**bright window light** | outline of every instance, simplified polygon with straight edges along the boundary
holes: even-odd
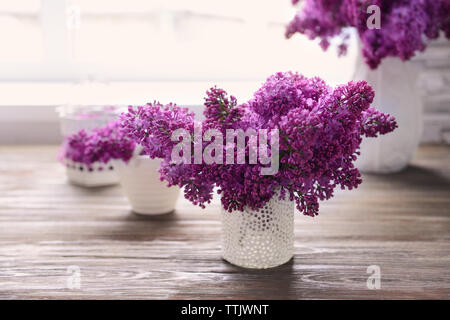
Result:
[[[338,58],[333,48],[324,53],[315,42],[298,35],[289,40],[284,39],[285,26],[295,13],[290,0],[221,0],[66,0],[21,0],[4,2],[0,6],[0,38],[5,45],[0,52],[0,80],[7,80],[9,74],[14,80],[28,79],[49,80],[53,79],[72,80],[100,79],[105,81],[138,80],[208,81],[213,80],[261,80],[274,72],[292,70],[311,76],[320,76],[331,82],[341,82],[350,78],[353,69],[354,45],[346,58]],[[12,61],[44,60],[43,65],[37,64],[19,72],[8,63]]]
[[[0,41],[2,44],[0,52],[0,62],[5,62],[38,61],[43,58],[43,38],[41,25],[39,17],[40,0],[15,0],[13,1],[4,1],[0,2]]]

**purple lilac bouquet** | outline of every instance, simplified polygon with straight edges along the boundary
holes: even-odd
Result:
[[[240,210],[247,206],[254,210],[261,208],[279,191],[279,198],[295,201],[297,208],[306,215],[315,216],[319,210],[319,201],[331,198],[336,187],[351,189],[356,187],[362,182],[360,173],[354,166],[362,136],[373,137],[393,131],[397,126],[394,118],[371,107],[375,92],[365,81],[351,82],[333,89],[319,78],[308,78],[296,73],[287,72],[271,75],[248,103],[239,105],[234,97],[229,95],[223,90],[215,87],[210,89],[205,100],[204,119],[201,123],[195,120],[193,114],[173,104],[164,106],[156,102],[134,108],[130,107],[128,112],[121,115],[122,126],[127,135],[143,146],[146,154],[153,158],[163,158],[160,170],[161,180],[166,180],[169,186],[176,185],[184,188],[185,198],[202,207],[211,201],[214,187],[218,188],[223,206],[227,211]],[[194,149],[199,141],[194,141],[193,132],[200,124],[203,131],[212,128],[224,132],[228,129],[279,129],[279,171],[273,175],[260,175],[261,164],[238,164],[172,163],[171,158],[172,149],[178,143],[170,138],[173,130],[182,128],[190,132]],[[224,154],[230,145],[224,143],[223,150]]]
[[[344,29],[350,27],[356,28],[362,43],[362,52],[366,62],[372,69],[376,69],[385,57],[398,57],[404,60],[408,60],[414,56],[416,51],[423,51],[426,47],[425,38],[437,39],[441,30],[445,35],[450,40],[450,0],[318,0],[305,0],[304,7],[287,26],[286,37],[288,38],[298,32],[307,35],[310,39],[321,38],[320,46],[325,50],[329,47],[330,39],[337,36],[341,36],[343,41],[338,47],[339,55],[346,54],[347,42],[349,36]],[[367,10],[370,5],[377,5],[380,9],[381,25],[379,29],[369,29],[366,24],[369,17]],[[292,0],[294,5],[300,0]]]
[[[128,162],[132,156],[136,145],[134,141],[125,136],[119,125],[119,121],[113,121],[104,127],[96,129],[89,133],[83,130],[66,138],[66,140],[63,146],[62,157],[72,161],[84,164],[89,168],[96,162],[108,163],[112,159],[119,159],[125,162]]]

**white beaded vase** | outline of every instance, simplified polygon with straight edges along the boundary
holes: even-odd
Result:
[[[119,183],[119,177],[117,173],[117,161],[112,160],[107,163],[95,162],[89,167],[82,163],[72,161],[68,159],[65,159],[64,162],[66,166],[66,174],[69,181],[74,184],[79,186],[88,187],[97,187],[113,185]]]
[[[287,200],[279,200],[276,194],[264,207],[258,210],[252,210],[247,208],[243,211],[236,211],[228,212],[222,208],[222,220],[223,224],[222,241],[222,255],[225,260],[235,265],[246,268],[263,269],[275,267],[283,264],[289,261],[293,256],[294,232],[294,202]]]
[[[120,173],[120,182],[129,201],[134,212],[143,215],[157,215],[172,212],[175,208],[180,189],[175,186],[171,187],[167,187],[167,182],[160,181],[158,170],[160,166],[161,159],[152,159],[148,156],[134,156],[128,163],[121,166]]]

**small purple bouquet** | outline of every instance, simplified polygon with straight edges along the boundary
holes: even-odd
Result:
[[[333,89],[319,78],[308,78],[296,73],[287,72],[271,75],[248,103],[239,105],[234,97],[227,94],[224,90],[214,87],[209,90],[205,99],[204,121],[196,121],[192,113],[173,104],[163,105],[157,102],[133,108],[121,115],[121,126],[126,135],[144,148],[145,153],[152,158],[161,158],[160,179],[168,182],[168,186],[177,185],[184,188],[185,198],[202,207],[211,201],[214,188],[218,189],[224,209],[230,211],[237,210],[242,211],[246,206],[252,209],[260,209],[275,195],[295,202],[298,210],[309,216],[318,215],[319,201],[331,198],[336,187],[347,189],[355,188],[362,182],[360,173],[353,163],[359,154],[358,150],[363,136],[373,137],[393,131],[396,127],[395,119],[370,107],[374,97],[374,91],[365,81],[351,82]],[[258,136],[244,136],[245,147],[239,151],[232,132],[259,132]],[[251,141],[259,150],[257,162]],[[190,143],[178,149],[182,140]],[[266,156],[271,157],[271,161],[262,161]],[[270,143],[270,150],[261,147]],[[183,161],[173,159],[182,155]],[[266,169],[269,173],[261,174]]]
[[[74,163],[83,164],[91,171],[93,163],[101,163],[106,164],[113,160],[120,160],[127,162],[131,159],[135,146],[135,142],[127,137],[120,128],[118,121],[114,121],[103,127],[96,129],[88,133],[84,129],[66,138],[62,152],[62,159],[68,159]]]
[[[450,0],[373,0],[369,1],[363,0],[306,0],[301,10],[288,25],[286,31],[286,37],[289,38],[297,32],[304,34],[311,39],[319,38],[321,47],[325,50],[329,47],[330,40],[337,36],[341,36],[342,42],[338,47],[339,55],[345,54],[347,47],[346,41],[350,37],[345,28],[356,28],[362,44],[362,52],[366,62],[372,69],[376,69],[383,59],[387,57],[398,57],[404,61],[412,58],[417,51],[424,51],[426,47],[425,39],[437,39],[441,30],[450,40]],[[371,13],[375,14],[379,10],[380,25],[377,27],[369,26],[369,20]],[[293,4],[297,4],[300,0],[292,0]]]

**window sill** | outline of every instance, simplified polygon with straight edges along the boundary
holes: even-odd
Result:
[[[0,82],[0,91],[2,95],[0,99],[0,144],[54,143],[61,142],[61,137],[59,131],[59,120],[55,108],[64,104],[87,105],[141,105],[155,100],[165,103],[173,102],[179,105],[188,107],[198,114],[202,113],[202,106],[206,90],[215,85],[223,88],[243,102],[248,100],[256,89],[260,86],[260,82],[255,81],[249,82],[238,81],[182,82],[118,82],[81,84],[54,82]]]
[[[198,115],[202,113],[202,107],[206,90],[215,84],[237,97],[239,102],[247,101],[260,86],[262,81],[249,81],[171,82],[114,82],[107,84],[99,84],[79,85],[71,83],[51,82],[0,82],[0,91],[2,95],[0,99],[0,144],[39,144],[46,143],[55,144],[61,141],[58,115],[55,108],[68,103],[86,105],[140,105],[157,100],[163,103],[175,102],[179,105],[188,107]],[[424,134],[422,140],[426,142],[432,142],[441,141],[441,135],[443,131],[448,129],[450,122],[450,115],[445,113],[433,114],[424,113]]]

